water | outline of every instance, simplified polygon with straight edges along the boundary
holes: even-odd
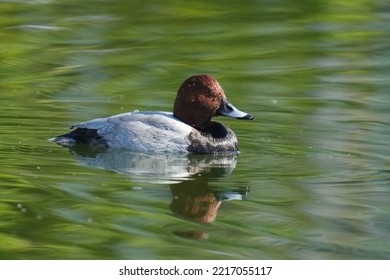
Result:
[[[388,259],[390,255],[390,196],[388,90],[389,86],[390,8],[388,1],[221,1],[188,3],[184,1],[148,1],[47,1],[0,1],[1,102],[0,107],[0,213],[0,259]],[[48,142],[48,138],[67,132],[72,124],[93,118],[135,110],[171,110],[176,91],[183,80],[194,73],[208,73],[216,77],[235,106],[255,116],[253,123],[220,118],[221,122],[231,127],[238,136],[241,152],[238,156],[187,156],[142,154],[94,149],[79,146],[69,150]]]

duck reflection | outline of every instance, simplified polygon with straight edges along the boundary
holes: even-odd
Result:
[[[250,189],[243,187],[234,189],[227,191],[217,191],[215,187],[209,186],[209,182],[213,182],[212,178],[217,178],[226,175],[226,170],[222,167],[215,167],[208,170],[210,171],[199,174],[194,180],[186,181],[170,186],[172,197],[170,208],[172,212],[179,216],[199,223],[211,223],[215,220],[219,207],[223,200],[232,200],[234,199],[239,200],[246,199]]]
[[[186,181],[171,186],[172,200],[170,206],[171,211],[178,216],[199,223],[211,223],[215,221],[219,207],[224,200],[242,200],[247,198],[249,192],[249,188],[242,187],[234,189],[230,191],[216,191],[215,187],[209,186],[210,178],[226,175],[221,167],[210,168],[210,172],[202,173],[196,180]],[[175,231],[174,234],[185,238],[189,238],[198,240],[207,238],[208,234],[203,231]]]
[[[215,221],[219,207],[224,200],[242,200],[247,198],[249,191],[249,187],[232,187],[220,189],[211,185],[218,178],[228,175],[235,169],[237,162],[237,154],[219,155],[168,154],[166,153],[157,154],[139,153],[115,149],[100,149],[83,145],[76,145],[70,150],[76,159],[86,165],[131,175],[132,181],[163,184],[169,184],[172,195],[172,200],[169,207],[174,214],[182,218],[199,223],[211,223]],[[175,234],[186,237],[201,239],[206,237],[205,233],[201,232],[177,231]]]

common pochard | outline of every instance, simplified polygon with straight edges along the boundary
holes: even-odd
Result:
[[[173,108],[173,113],[157,111],[135,111],[92,120],[80,123],[71,127],[76,129],[66,134],[62,135],[49,140],[64,146],[69,146],[73,143],[81,143],[95,145],[107,148],[117,148],[140,152],[166,152],[215,153],[238,152],[238,142],[235,134],[231,129],[218,122],[212,121],[213,117],[221,115],[238,119],[253,120],[252,116],[235,108],[227,99],[222,88],[214,77],[207,75],[194,75],[185,80],[179,88]]]

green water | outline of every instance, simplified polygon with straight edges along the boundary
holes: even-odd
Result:
[[[163,1],[91,1],[22,0],[0,2],[0,259],[390,259],[390,128],[389,124],[390,52],[390,1],[339,1]],[[222,118],[218,119],[233,129],[238,137],[241,151],[238,157],[155,155],[91,149],[82,146],[69,150],[48,142],[48,138],[67,132],[71,124],[94,118],[138,109],[171,111],[177,89],[184,79],[195,73],[207,73],[216,77],[232,103],[238,108],[255,116],[255,121],[247,122]]]

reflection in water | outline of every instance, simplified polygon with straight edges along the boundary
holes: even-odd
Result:
[[[240,187],[233,191],[216,191],[213,187],[208,185],[210,176],[219,176],[223,176],[224,172],[213,172],[220,168],[216,168],[209,170],[212,172],[204,173],[195,180],[188,181],[184,181],[178,184],[171,185],[172,201],[170,207],[173,213],[181,217],[200,223],[210,223],[214,222],[217,215],[217,212],[223,200],[239,200],[246,199],[249,192],[249,188]],[[209,235],[202,231],[175,231],[174,233],[179,236],[187,238],[200,239],[205,239]]]
[[[209,175],[216,174],[212,172],[204,173],[195,180],[188,181],[184,181],[178,184],[171,185],[172,200],[170,208],[174,213],[182,217],[201,223],[210,223],[214,221],[216,217],[218,209],[222,201],[228,199],[245,199],[248,193],[248,189],[242,188],[237,188],[236,190],[229,192],[217,192],[213,187],[208,185],[209,179]],[[220,173],[218,174],[222,175],[224,174]]]
[[[237,154],[217,155],[200,155],[172,153],[138,153],[125,150],[115,149],[103,149],[81,144],[72,146],[70,151],[76,159],[86,165],[131,175],[132,181],[162,184],[176,184],[186,180],[193,179],[197,180],[200,175],[208,174],[208,178],[216,178],[231,173],[236,166],[237,158]]]
[[[210,223],[214,222],[219,208],[223,200],[241,200],[246,198],[249,192],[249,188],[245,187],[238,187],[233,190],[226,191],[218,190],[214,187],[209,185],[209,182],[213,182],[217,178],[222,177],[232,172],[236,166],[237,160],[237,154],[217,155],[170,154],[166,153],[149,154],[151,153],[137,153],[129,151],[116,149],[101,149],[94,147],[82,145],[75,145],[70,150],[76,159],[87,165],[130,175],[133,181],[163,184],[170,184],[172,199],[170,206],[171,211],[177,216],[200,223]],[[174,233],[180,236],[202,239],[208,236],[203,232],[197,232],[180,231]]]

